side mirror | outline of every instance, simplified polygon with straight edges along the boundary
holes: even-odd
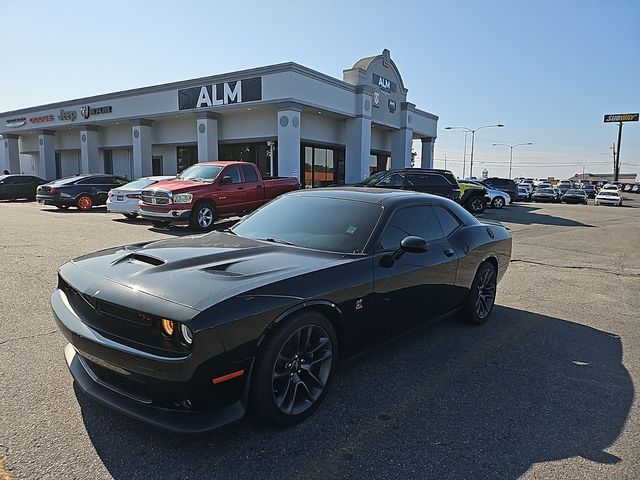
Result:
[[[222,185],[225,185],[233,183],[232,177],[227,175],[224,175],[220,181],[221,186]]]
[[[406,253],[423,253],[428,251],[428,242],[423,238],[415,236],[408,236],[401,241],[400,246],[393,254],[388,254],[383,256],[380,261],[380,266],[387,268],[393,266],[394,262],[398,260]]]

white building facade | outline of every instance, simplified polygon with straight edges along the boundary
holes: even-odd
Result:
[[[197,162],[220,160],[240,160],[254,162],[264,175],[295,176],[307,187],[357,182],[380,169],[410,167],[413,140],[421,140],[422,167],[432,167],[438,117],[419,109],[407,101],[407,90],[387,49],[380,55],[364,58],[345,71],[340,80],[294,63],[286,63],[214,76],[0,113],[0,169],[16,173],[31,173],[49,180],[78,173],[113,173],[132,178],[150,175],[172,175]]]

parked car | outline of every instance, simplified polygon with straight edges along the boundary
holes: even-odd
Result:
[[[460,203],[465,209],[473,214],[478,214],[483,213],[490,202],[490,199],[487,193],[488,188],[476,181],[472,180],[457,180],[461,191]]]
[[[632,193],[640,193],[640,183],[635,183],[637,184],[634,184],[631,190]]]
[[[48,182],[37,176],[17,174],[10,174],[8,175],[0,175],[0,200],[11,200],[24,199],[35,200],[36,196],[36,191],[38,186]]]
[[[596,205],[608,205],[623,206],[623,200],[621,195],[619,191],[615,190],[605,189],[604,188],[596,195],[594,203]]]
[[[36,199],[40,204],[47,205],[53,205],[61,209],[65,209],[72,206],[76,207],[80,210],[90,210],[93,206],[104,205],[108,197],[108,192],[112,189],[126,184],[129,181],[124,177],[115,175],[101,174],[80,174],[73,176],[67,177],[56,180],[40,186],[37,189]]]
[[[549,188],[540,188],[531,196],[531,200],[535,202],[550,202],[555,203],[559,202],[559,195],[555,189]]]
[[[511,179],[495,177],[491,177],[486,179],[481,182],[486,186],[491,189],[502,191],[508,193],[510,198],[510,202],[517,201],[517,191],[518,187],[516,183]]]
[[[630,183],[628,184],[624,184],[623,188],[620,190],[626,192],[631,192],[631,190],[633,186],[634,185]]]
[[[589,198],[595,198],[597,191],[595,186],[591,184],[587,184],[582,186],[582,190],[584,190],[588,197]]]
[[[61,266],[51,305],[59,329],[69,343],[63,348],[67,364],[78,388],[112,409],[158,427],[184,433],[203,432],[242,419],[249,406],[263,421],[285,427],[308,418],[322,402],[340,362],[434,319],[459,313],[473,325],[486,322],[494,310],[496,290],[511,260],[512,240],[507,228],[493,222],[482,223],[453,201],[432,195],[365,188],[341,187],[303,190],[283,195],[241,220],[227,232],[213,232],[202,236],[174,238],[113,248],[81,257]]]
[[[553,187],[550,182],[544,181],[545,182],[540,182],[537,187],[538,189],[545,188],[553,188]]]
[[[601,190],[606,191],[619,191],[619,188],[617,184],[609,183],[608,183],[604,185],[603,186]]]
[[[141,197],[142,190],[152,185],[162,181],[172,180],[176,176],[153,176],[151,177],[143,177],[128,183],[120,187],[113,189],[108,192],[108,197],[106,202],[107,212],[121,213],[126,217],[131,219],[138,216],[139,208],[138,204]]]
[[[529,190],[526,187],[518,185],[517,201],[525,201],[529,200],[530,196]]]
[[[412,168],[405,168],[382,171],[375,174],[355,185],[361,187],[389,188],[415,191],[437,195],[459,202],[461,197],[461,189],[454,175],[449,170]]]
[[[561,196],[567,193],[568,191],[577,188],[572,185],[565,183],[560,183],[557,189],[559,193]]]
[[[582,204],[588,204],[588,198],[587,194],[584,190],[578,189],[569,189],[565,194],[561,196],[561,200],[563,203]]]
[[[527,182],[526,181],[521,183],[517,186],[527,189],[529,197],[529,200],[534,191],[534,188],[533,183]]]
[[[488,201],[488,206],[496,209],[500,209],[507,205],[511,204],[511,198],[508,192],[503,191],[494,189],[487,189]]]
[[[214,227],[214,221],[218,218],[244,214],[252,211],[280,195],[287,192],[300,189],[301,185],[297,178],[289,177],[264,179],[255,164],[247,162],[202,162],[188,167],[173,180],[160,182],[142,191],[139,206],[139,215],[151,221],[155,226],[167,226],[171,223],[187,223],[193,228],[200,231],[207,231]]]

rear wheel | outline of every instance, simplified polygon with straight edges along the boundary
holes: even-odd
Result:
[[[91,196],[87,195],[82,195],[76,200],[76,205],[79,210],[84,211],[90,210],[93,206],[93,200]]]
[[[497,283],[497,274],[496,269],[491,263],[485,262],[479,268],[474,279],[466,301],[463,310],[466,320],[471,323],[477,325],[483,324],[489,317],[493,310],[495,303],[495,299]]]
[[[505,199],[500,196],[493,198],[492,204],[493,208],[499,209],[503,208],[505,204]]]
[[[192,210],[190,218],[190,226],[194,229],[200,231],[208,231],[213,228],[215,220],[215,206],[210,202],[202,202],[195,205],[195,206]]]
[[[312,414],[322,401],[332,378],[337,362],[337,339],[332,325],[327,318],[318,312],[309,311],[285,320],[267,337],[256,360],[252,373],[251,404],[253,411],[268,423],[283,426],[290,425],[303,420]]]
[[[136,213],[125,213],[123,214],[126,218],[131,219],[133,219],[137,217],[139,215]]]

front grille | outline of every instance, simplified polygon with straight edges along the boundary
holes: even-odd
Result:
[[[156,190],[144,190],[141,194],[141,198],[144,203],[155,205],[167,205],[171,203],[171,199],[169,193],[164,191]]]
[[[151,394],[147,385],[141,382],[102,366],[84,357],[83,359],[87,366],[96,377],[107,386],[119,392],[127,395],[145,403],[151,403]]]

